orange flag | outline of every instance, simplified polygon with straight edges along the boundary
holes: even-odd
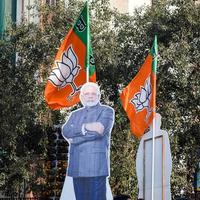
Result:
[[[74,105],[79,102],[79,94],[81,86],[86,82],[87,78],[87,67],[89,67],[89,82],[96,82],[96,76],[94,62],[91,45],[90,44],[89,19],[88,8],[87,1],[75,24],[70,30],[66,36],[59,49],[57,53],[52,71],[48,79],[45,89],[45,98],[46,102],[51,109],[56,110],[65,107],[69,107]]]
[[[157,38],[155,35],[154,43],[152,48],[150,52],[142,66],[137,74],[133,79],[128,85],[127,87],[123,89],[122,93],[120,95],[121,102],[124,109],[125,110],[130,121],[130,125],[132,133],[137,137],[140,138],[151,123],[154,117],[156,109],[156,77],[157,55]]]

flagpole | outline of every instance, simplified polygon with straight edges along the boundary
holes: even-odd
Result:
[[[89,21],[90,23],[89,18],[89,0],[85,1],[87,2],[87,59],[86,74],[86,82],[89,82],[89,75],[90,61],[89,57],[90,57],[89,47],[90,41],[89,42],[90,38],[89,35],[90,31],[89,28],[90,30]]]
[[[154,83],[153,88],[154,86],[153,92],[154,90],[153,103],[153,126],[152,143],[152,185],[151,185],[152,187],[151,200],[154,200],[154,180],[155,168],[154,170],[155,166],[155,143],[156,127],[156,76],[153,76],[153,81]],[[153,53],[154,51],[153,56],[153,67],[155,71],[154,72],[156,75],[157,59],[157,37],[155,34],[155,37],[153,47],[154,48]]]
[[[155,124],[155,120],[156,120],[154,117],[153,122],[153,128],[152,143],[152,194],[151,192],[152,195],[151,200],[154,200],[154,175],[155,169],[154,171],[155,163],[155,158],[154,160],[155,156],[155,131],[156,133]]]

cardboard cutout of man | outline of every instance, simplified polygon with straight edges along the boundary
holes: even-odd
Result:
[[[154,175],[154,200],[171,200],[170,179],[172,168],[172,160],[171,155],[170,144],[168,134],[166,131],[160,129],[161,127],[161,115],[157,113],[155,119],[154,117],[155,123],[155,153],[154,158],[155,162]],[[143,135],[138,148],[136,159],[136,170],[139,190],[138,199],[144,200],[151,200],[151,189],[152,163],[152,146],[153,126],[153,122],[150,127],[150,131]]]
[[[96,83],[88,82],[82,86],[80,93],[80,98],[83,108],[78,109],[72,112],[68,120],[63,126],[63,136],[66,138],[70,145],[69,150],[69,157],[68,164],[67,175],[73,178],[73,184],[76,200],[106,200],[106,180],[109,175],[110,167],[109,168],[110,163],[109,156],[111,131],[113,126],[114,120],[114,111],[111,107],[104,105],[100,104],[100,91],[99,87]]]

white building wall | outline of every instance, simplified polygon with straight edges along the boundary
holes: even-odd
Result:
[[[38,4],[42,1],[38,0],[17,0],[17,23],[22,23],[20,22],[25,21],[29,23],[39,23],[39,19],[37,14],[38,14],[36,7],[34,7],[35,3]],[[30,9],[28,8],[33,7]]]
[[[118,12],[133,14],[134,10],[134,9],[138,8],[142,6],[151,6],[152,4],[152,0],[110,0],[111,8],[116,8],[120,11]]]
[[[35,5],[35,3],[39,4],[40,3],[56,4],[56,0],[17,0],[17,23],[23,22],[21,21],[24,20],[30,23],[32,22],[37,23],[39,23],[39,19],[37,16],[37,12],[36,8],[29,10],[28,7]],[[138,8],[144,5],[150,5],[152,4],[152,0],[110,0],[111,9],[112,8],[116,8],[119,12],[133,14],[135,8]],[[65,0],[66,5],[67,5],[69,0]],[[86,0],[81,0],[84,1]]]
[[[133,13],[134,9],[137,8],[138,8],[144,5],[152,5],[152,0],[109,0],[110,2],[111,9],[112,8],[116,8],[119,12],[124,13],[134,14]],[[66,5],[67,4],[69,0],[65,0]],[[79,0],[82,1],[86,1],[84,0]],[[89,0],[91,1],[93,0]]]
[[[128,10],[129,14],[133,14],[134,10],[135,9],[136,9],[142,6],[151,6],[152,4],[152,0],[129,0],[128,5]]]
[[[129,5],[129,0],[110,0],[111,9],[112,8],[118,8],[116,9],[120,11],[118,12],[127,13],[129,12],[129,7],[128,9]]]

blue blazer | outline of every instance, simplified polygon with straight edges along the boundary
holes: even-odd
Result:
[[[63,136],[67,139],[72,138],[73,140],[69,147],[68,168],[67,170],[68,176],[75,177],[86,177],[105,176],[109,176],[110,167],[109,169],[110,163],[109,153],[110,149],[110,141],[111,131],[113,126],[114,120],[114,111],[111,107],[99,104],[91,107],[84,107],[72,112],[67,122],[63,125],[62,132]],[[89,123],[91,122],[98,122],[102,123],[104,127],[104,131],[102,135],[96,132],[92,132],[88,131],[84,136],[81,129],[83,123]]]

